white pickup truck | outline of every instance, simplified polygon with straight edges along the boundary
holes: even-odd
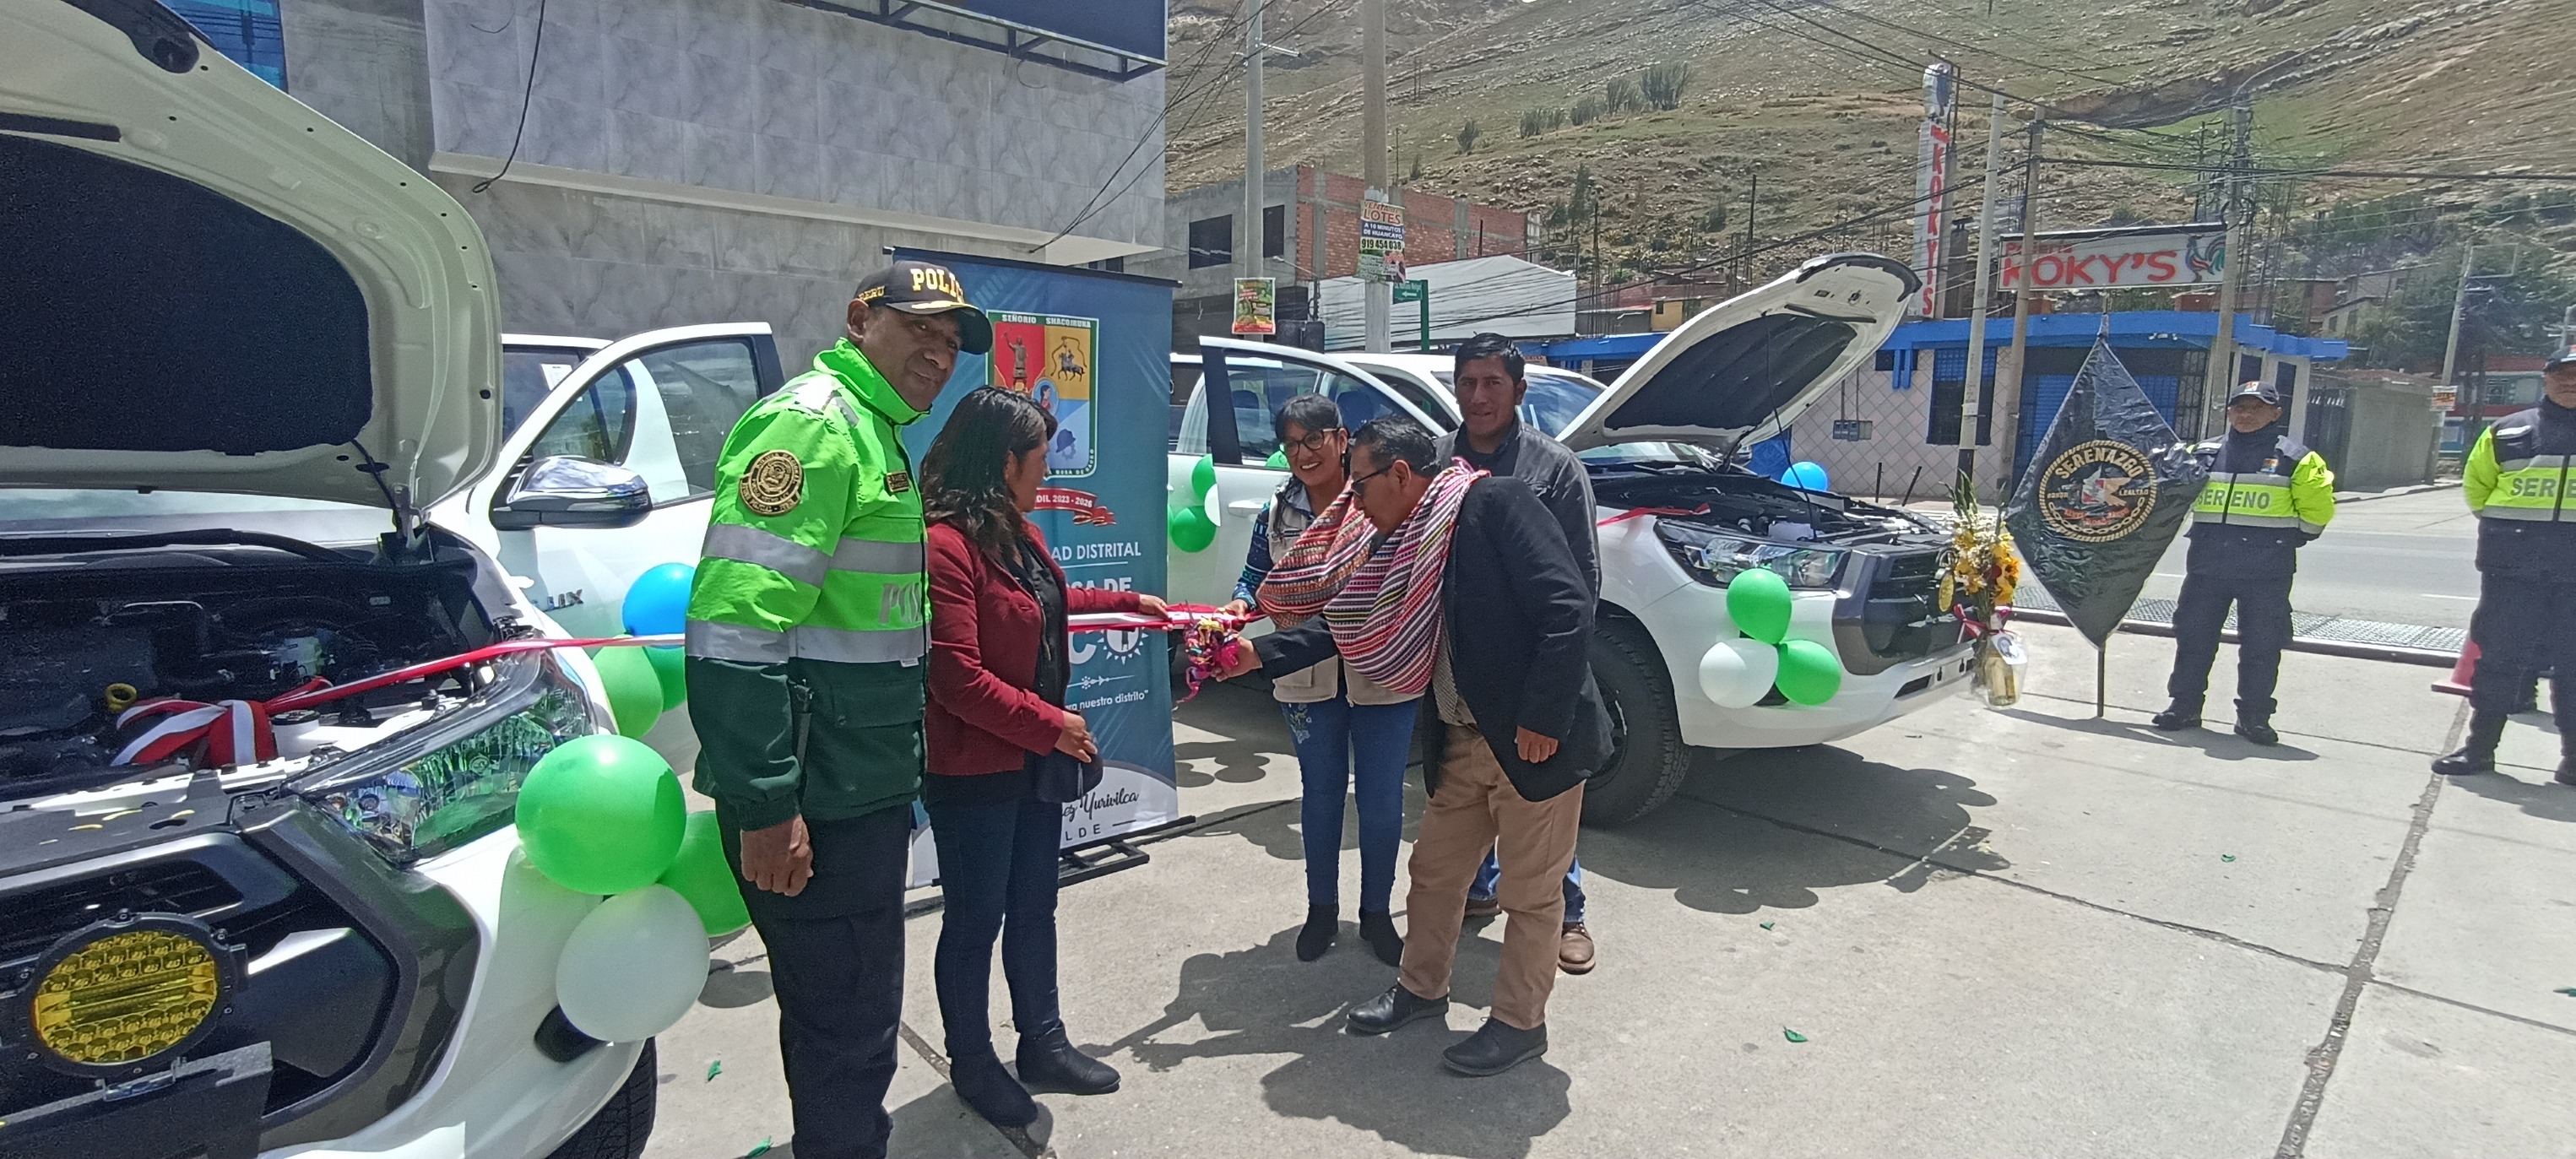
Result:
[[[1587,787],[1585,821],[1612,825],[1645,816],[1678,789],[1694,749],[1729,751],[1833,742],[1902,715],[1968,683],[1971,648],[1936,593],[1950,551],[1945,535],[1911,514],[1833,493],[1801,491],[1731,465],[1737,449],[1777,434],[1836,381],[1865,362],[1897,324],[1917,281],[1901,263],[1873,254],[1832,255],[1688,320],[1607,387],[1562,369],[1532,367],[1520,417],[1580,452],[1591,473],[1599,515],[1603,588],[1592,665],[1624,738],[1617,756]],[[1205,552],[1172,554],[1173,598],[1215,604],[1231,598],[1258,512],[1286,476],[1271,423],[1279,406],[1298,393],[1330,394],[1352,428],[1382,414],[1404,414],[1440,433],[1458,425],[1446,356],[1321,353],[1211,337],[1198,355],[1176,355],[1169,469],[1176,502],[1189,495],[1189,471],[1203,455],[1215,458],[1219,539]],[[1844,668],[1839,692],[1822,705],[1794,705],[1776,692],[1752,707],[1726,708],[1701,689],[1701,658],[1739,634],[1724,605],[1727,582],[1752,566],[1774,570],[1794,591],[1791,635],[1831,648]],[[1206,386],[1221,374],[1231,405],[1210,408]]]

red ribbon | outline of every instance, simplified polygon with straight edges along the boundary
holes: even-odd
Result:
[[[1693,509],[1667,508],[1641,508],[1631,509],[1598,521],[1596,527],[1606,527],[1630,520],[1650,516],[1687,516],[1707,514],[1710,510],[1709,505],[1703,504]]]

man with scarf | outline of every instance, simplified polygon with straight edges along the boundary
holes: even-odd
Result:
[[[1612,728],[1585,660],[1594,604],[1585,573],[1553,517],[1522,482],[1436,459],[1431,434],[1406,418],[1373,419],[1351,437],[1348,486],[1279,562],[1259,592],[1262,608],[1308,619],[1245,648],[1227,675],[1294,673],[1330,656],[1399,693],[1429,691],[1443,725],[1424,761],[1430,797],[1410,862],[1409,923],[1398,984],[1353,1008],[1347,1024],[1354,1033],[1379,1034],[1420,1019],[1445,1017],[1467,890],[1488,850],[1499,848],[1504,871],[1498,894],[1508,921],[1491,1016],[1475,1034],[1443,1052],[1448,1067],[1467,1075],[1495,1075],[1546,1051],[1545,1008],[1557,971],[1565,875],[1572,861],[1584,780],[1609,757]]]

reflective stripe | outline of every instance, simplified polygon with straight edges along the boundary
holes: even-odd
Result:
[[[2554,509],[2504,506],[2492,503],[2478,512],[2479,517],[2511,520],[2548,522],[2557,520],[2558,514]]]
[[[782,663],[794,657],[787,634],[745,626],[692,619],[685,625],[685,655],[749,663]]]
[[[766,568],[788,578],[816,587],[822,586],[826,573],[835,565],[835,558],[816,549],[760,528],[719,522],[709,526],[701,552],[703,557],[727,559]]]
[[[794,654],[801,658],[850,663],[877,663],[915,660],[929,652],[928,626],[862,631],[826,628],[806,625],[797,627],[789,633]]]
[[[861,425],[859,415],[849,400],[836,391],[830,401],[844,421],[854,427]]]
[[[2524,470],[2541,470],[2556,471],[2571,466],[2571,455],[2534,455],[2525,458],[2499,461],[2497,465],[2500,473],[2508,474]]]
[[[2301,524],[2294,511],[2290,476],[2268,472],[2213,472],[2192,505],[2194,524],[2279,528],[2296,528]]]
[[[2324,524],[2310,522],[2302,518],[2297,521],[2297,526],[2301,531],[2310,536],[2321,535],[2326,528]]]
[[[781,663],[798,658],[847,663],[880,663],[916,660],[927,653],[929,640],[927,625],[894,629],[859,631],[804,625],[783,633],[739,625],[693,620],[686,625],[686,655],[748,663]]]
[[[921,575],[926,571],[926,546],[922,541],[896,542],[842,538],[828,563],[832,570],[876,573],[903,576]]]

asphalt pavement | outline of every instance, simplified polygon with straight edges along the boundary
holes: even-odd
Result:
[[[2476,518],[2468,512],[2456,483],[2398,495],[2345,499],[2324,536],[2301,549],[2292,603],[2297,611],[2379,622],[2465,629],[2476,604],[2478,582],[2474,564]],[[2185,570],[2188,536],[2178,536],[2142,592],[2141,599],[2177,599]]]
[[[1600,968],[1556,987],[1549,1055],[1496,1078],[1464,1079],[1441,1070],[1437,1052],[1482,1021],[1502,926],[1488,921],[1462,951],[1449,1021],[1369,1039],[1342,1033],[1342,1012],[1392,980],[1345,926],[1344,941],[1318,963],[1298,963],[1291,947],[1303,911],[1295,770],[1274,705],[1251,691],[1218,687],[1177,712],[1183,807],[1197,825],[1147,842],[1150,864],[1069,887],[1061,902],[1064,1003],[1074,1041],[1124,1071],[1122,1091],[1089,1099],[1049,1094],[1033,1131],[1009,1136],[972,1117],[948,1090],[928,966],[939,916],[912,919],[894,1153],[906,1156],[1391,1156],[1814,1155],[2284,1156],[2567,1155],[2576,1144],[2576,995],[2576,860],[2576,789],[2547,784],[2557,742],[2536,719],[2512,726],[2503,774],[2442,782],[2425,765],[2457,735],[2463,703],[2428,691],[2425,668],[2298,652],[2284,659],[2280,747],[2260,749],[2223,732],[2153,733],[2171,641],[2123,634],[2112,641],[2108,718],[2093,720],[2093,652],[2070,630],[2033,626],[2026,696],[2002,709],[1959,695],[1843,743],[1702,762],[1671,805],[1631,827],[1582,835]],[[700,1007],[661,1040],[662,1102],[650,1159],[793,1155],[766,974],[756,937],[723,946]],[[2233,665],[2223,652],[2211,701],[2222,730]],[[1344,897],[1356,895],[1356,854],[1344,855]]]

